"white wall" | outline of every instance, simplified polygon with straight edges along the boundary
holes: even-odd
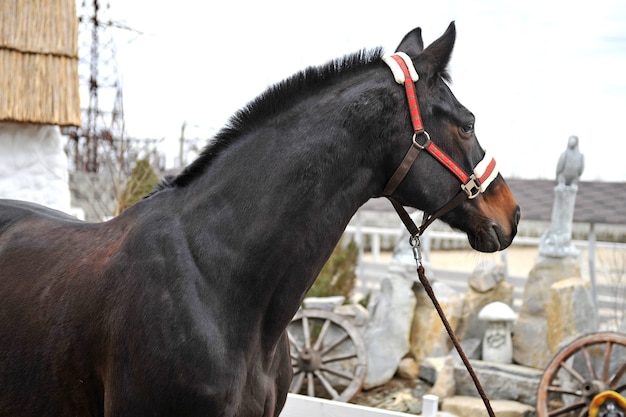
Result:
[[[71,214],[70,205],[70,194],[68,180],[67,158],[63,148],[63,140],[58,126],[5,122],[0,122],[0,198],[16,199],[29,201],[44,205]]]

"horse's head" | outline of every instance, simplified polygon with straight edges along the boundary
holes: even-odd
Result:
[[[520,210],[507,184],[496,170],[487,181],[486,165],[490,162],[494,163],[479,144],[474,131],[475,116],[458,101],[449,88],[446,70],[455,41],[455,26],[452,22],[446,32],[424,50],[420,28],[416,29],[406,35],[396,50],[410,56],[409,67],[412,62],[419,78],[414,85],[425,134],[413,125],[417,135],[414,141],[420,148],[431,140],[434,145],[434,152],[421,151],[399,183],[393,186],[390,195],[402,204],[418,208],[432,214],[455,198],[461,190],[461,181],[466,181],[463,177],[475,174],[480,177],[484,174],[483,183],[468,191],[467,198],[457,199],[461,203],[441,216],[442,220],[467,234],[470,244],[475,249],[486,253],[504,249],[510,245],[516,233]],[[399,151],[395,154],[390,173],[399,165],[410,143],[411,132],[407,129],[409,106],[403,99],[404,110],[402,123],[404,135],[393,141]],[[463,174],[455,175],[447,157],[462,170]],[[444,157],[437,159],[435,153],[439,150],[443,151]]]

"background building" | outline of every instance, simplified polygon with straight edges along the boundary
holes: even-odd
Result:
[[[77,23],[75,0],[9,0],[0,2],[0,115],[0,198],[7,198],[31,201],[71,213],[68,180],[67,159],[60,127],[69,126],[79,126],[81,122],[78,70]]]

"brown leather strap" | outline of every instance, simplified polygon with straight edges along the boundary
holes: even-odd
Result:
[[[426,228],[436,220],[455,208],[468,198],[468,194],[462,190],[451,200],[443,206],[432,215],[425,215],[421,225],[420,226],[420,234],[423,233]]]
[[[383,195],[387,196],[391,196],[398,186],[401,183],[413,164],[420,152],[424,147],[420,145],[414,140],[402,161],[388,182],[383,191]]]
[[[418,237],[422,234],[420,230],[413,221],[409,214],[404,208],[401,203],[400,203],[394,198],[390,196],[387,196],[388,199],[392,204],[394,208],[398,214],[403,223],[409,232],[411,237]]]
[[[408,213],[404,208],[401,203],[397,201],[394,197],[386,196],[386,198],[390,201],[406,228],[410,234],[410,236],[416,238],[421,236],[427,227],[433,223],[434,221],[452,210],[468,198],[468,194],[461,190],[456,196],[433,214],[427,215],[425,212],[423,220],[419,228],[416,225]]]

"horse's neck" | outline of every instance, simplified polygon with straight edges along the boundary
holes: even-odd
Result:
[[[350,219],[360,205],[379,191],[380,185],[374,181],[381,163],[372,159],[381,157],[373,152],[363,152],[368,145],[365,138],[354,136],[363,133],[347,131],[341,124],[345,117],[339,111],[346,103],[337,102],[334,110],[312,108],[310,103],[301,104],[307,108],[293,109],[294,116],[283,114],[284,120],[292,120],[305,110],[314,116],[305,123],[294,122],[263,126],[241,139],[210,165],[203,176],[187,186],[184,213],[190,215],[184,221],[191,225],[187,232],[194,236],[188,241],[195,242],[199,266],[207,278],[235,304],[232,308],[253,311],[264,320],[264,334],[282,331],[298,307],[303,297],[336,244]]]

